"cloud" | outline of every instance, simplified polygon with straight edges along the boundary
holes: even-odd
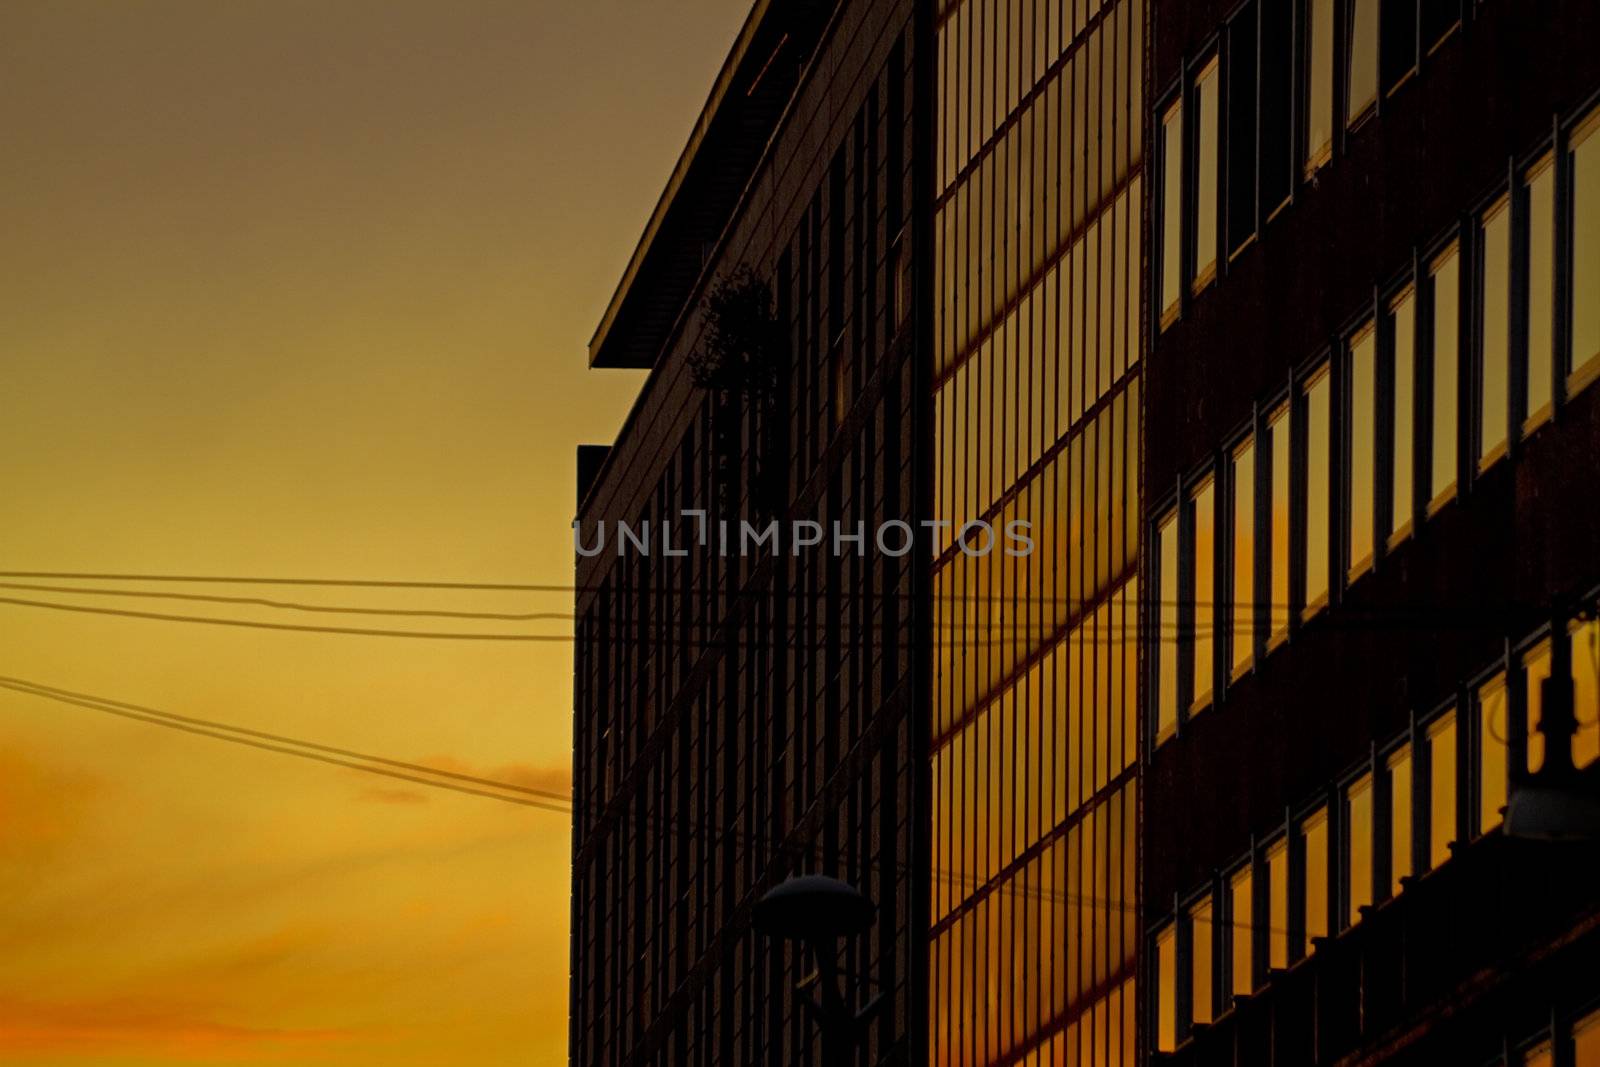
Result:
[[[23,857],[33,859],[54,851],[67,842],[86,821],[95,802],[105,790],[105,783],[96,777],[75,769],[46,763],[31,757],[12,745],[0,746],[0,859]]]
[[[401,788],[369,788],[359,793],[360,799],[382,804],[397,805],[427,804],[431,798],[421,790]]]
[[[420,762],[437,769],[473,776],[513,785],[566,795],[571,793],[571,777],[570,766],[566,764],[545,764],[513,763],[486,767],[472,764],[452,757],[439,755]]]

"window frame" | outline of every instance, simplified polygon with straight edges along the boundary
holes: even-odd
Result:
[[[1421,300],[1416,282],[1416,267],[1414,263],[1397,283],[1388,288],[1380,300],[1378,348],[1379,400],[1378,447],[1379,451],[1378,526],[1384,533],[1379,543],[1385,556],[1411,537],[1419,521],[1419,459],[1422,454],[1419,429],[1425,425],[1422,392],[1423,368],[1419,359]],[[1410,430],[1404,465],[1410,468],[1406,477],[1409,500],[1401,501],[1397,489],[1402,456],[1398,447],[1401,426],[1398,365],[1399,324],[1395,309],[1408,300],[1410,307],[1409,363],[1410,367],[1409,408],[1405,421]]]
[[[1348,587],[1376,567],[1384,538],[1380,538],[1379,488],[1383,449],[1381,427],[1382,393],[1379,319],[1368,308],[1363,310],[1358,326],[1347,332],[1341,347],[1343,364],[1340,412],[1342,427],[1336,435],[1341,443],[1342,456],[1339,498],[1339,526],[1341,530],[1339,564],[1342,579]],[[1356,430],[1356,350],[1363,341],[1370,342],[1368,429],[1370,434],[1368,464],[1366,470],[1368,523],[1367,552],[1358,559],[1355,554],[1356,536],[1355,493],[1358,472]]]

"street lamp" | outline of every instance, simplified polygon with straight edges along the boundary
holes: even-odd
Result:
[[[1573,685],[1570,670],[1553,669],[1541,685],[1541,710],[1539,728],[1544,738],[1545,758],[1543,767],[1513,792],[1508,801],[1504,824],[1506,836],[1541,841],[1600,842],[1600,798],[1574,767],[1572,756],[1572,740],[1577,724],[1573,708]]]

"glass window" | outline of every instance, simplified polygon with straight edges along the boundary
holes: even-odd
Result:
[[[1556,281],[1554,168],[1548,157],[1531,169],[1526,179],[1528,214],[1527,237],[1528,246],[1527,311],[1527,373],[1524,403],[1525,426],[1530,427],[1549,415],[1553,383],[1555,285]]]
[[[1231,990],[1234,995],[1247,995],[1254,990],[1253,921],[1252,915],[1253,888],[1251,867],[1247,864],[1229,878],[1231,941]]]
[[[1429,808],[1428,825],[1429,833],[1428,852],[1430,869],[1438,866],[1450,858],[1450,845],[1456,840],[1457,818],[1457,743],[1455,713],[1451,711],[1441,716],[1428,727],[1426,733],[1429,764]]]
[[[1227,251],[1233,255],[1256,233],[1257,213],[1257,108],[1258,104],[1257,37],[1258,16],[1256,0],[1247,0],[1230,21],[1226,30],[1229,61],[1227,69],[1227,103],[1229,136],[1226,145]]]
[[[1362,776],[1346,788],[1344,798],[1344,852],[1343,877],[1344,918],[1347,925],[1355,925],[1361,921],[1361,908],[1371,904],[1373,887],[1373,801],[1372,778],[1370,773]]]
[[[1535,773],[1543,767],[1545,752],[1544,737],[1541,731],[1543,696],[1543,682],[1549,678],[1551,673],[1551,643],[1546,639],[1524,652],[1522,658],[1527,726],[1527,750],[1526,765],[1529,773]]]
[[[1293,3],[1267,2],[1261,5],[1259,61],[1260,65],[1259,157],[1260,211],[1263,219],[1269,218],[1290,198],[1297,159],[1295,147],[1292,102],[1295,96],[1294,31],[1295,12]]]
[[[1157,699],[1158,716],[1156,740],[1157,744],[1174,734],[1177,725],[1179,629],[1179,545],[1178,526],[1175,515],[1168,515],[1159,525],[1157,534],[1159,567],[1159,617]]]
[[[1570,629],[1570,644],[1574,691],[1573,712],[1578,722],[1572,745],[1574,765],[1580,768],[1586,767],[1600,758],[1600,621],[1574,622]]]
[[[1212,703],[1213,677],[1216,590],[1214,577],[1215,543],[1215,479],[1207,478],[1191,497],[1193,542],[1192,647],[1192,694],[1191,711],[1198,711]]]
[[[1331,154],[1333,117],[1333,56],[1334,0],[1308,0],[1308,27],[1305,99],[1307,103],[1305,169],[1308,174],[1326,162]]]
[[[1169,924],[1156,934],[1156,963],[1157,967],[1156,998],[1156,1047],[1158,1051],[1169,1052],[1176,1048],[1176,974],[1177,962],[1175,928]]]
[[[1414,0],[1381,0],[1379,36],[1381,91],[1391,93],[1417,70],[1417,8]]]
[[[1304,538],[1305,590],[1302,617],[1307,619],[1325,605],[1328,592],[1329,552],[1330,398],[1330,378],[1326,367],[1312,377],[1304,391],[1304,410],[1306,434],[1305,509]]]
[[[1453,495],[1456,480],[1457,462],[1459,356],[1459,297],[1460,283],[1458,250],[1453,247],[1434,262],[1431,276],[1432,372],[1432,472],[1430,499],[1434,508]]]
[[[1233,494],[1232,523],[1232,598],[1231,663],[1235,676],[1251,665],[1254,650],[1255,574],[1255,454],[1253,441],[1247,441],[1234,452],[1230,482]]]
[[[1173,103],[1162,118],[1162,177],[1163,183],[1161,261],[1161,323],[1163,328],[1175,318],[1179,307],[1181,282],[1183,165],[1182,101]]]
[[[1329,851],[1327,810],[1323,808],[1306,817],[1301,824],[1300,831],[1304,877],[1303,921],[1307,949],[1311,947],[1316,939],[1326,937],[1328,933],[1329,903]]]
[[[1503,452],[1508,439],[1509,405],[1510,268],[1510,212],[1503,198],[1483,215],[1480,227],[1482,298],[1480,309],[1480,347],[1478,394],[1478,458],[1480,467],[1489,465]]]
[[[1283,407],[1270,416],[1267,429],[1270,445],[1271,478],[1270,551],[1268,566],[1270,577],[1270,599],[1268,607],[1269,646],[1275,645],[1287,637],[1290,613],[1290,512],[1291,440],[1287,408]]]
[[[1195,80],[1195,102],[1198,120],[1196,134],[1196,219],[1194,288],[1198,291],[1214,277],[1216,268],[1217,244],[1219,99],[1218,61],[1214,56]]]
[[[1390,811],[1390,846],[1389,853],[1391,893],[1398,894],[1402,888],[1401,880],[1412,873],[1413,840],[1412,825],[1412,766],[1410,745],[1406,745],[1390,754],[1386,761]]]
[[[1214,959],[1213,955],[1214,935],[1211,900],[1209,896],[1191,907],[1189,912],[1191,935],[1191,985],[1192,1023],[1207,1024],[1214,1020],[1214,996],[1213,985]]]
[[[1348,484],[1348,503],[1349,543],[1347,566],[1349,576],[1352,580],[1370,565],[1373,553],[1376,452],[1376,352],[1375,332],[1370,324],[1356,335],[1350,343],[1349,430],[1350,454]]]
[[[1461,0],[1421,0],[1421,22],[1423,47],[1430,51],[1460,25]]]
[[[1589,374],[1600,355],[1600,136],[1595,135],[1600,126],[1600,110],[1595,110],[1574,132],[1571,139],[1572,251],[1572,281],[1570,290],[1572,337],[1567,366],[1568,372]]]
[[[1547,1039],[1523,1051],[1517,1058],[1519,1064],[1523,1067],[1553,1067],[1554,1061],[1552,1044]]]
[[[1481,834],[1499,825],[1503,808],[1507,801],[1507,715],[1505,677],[1501,672],[1478,688],[1477,701],[1479,712],[1477,785],[1478,799],[1478,829]]]
[[[1347,110],[1348,122],[1353,125],[1376,100],[1378,85],[1379,61],[1379,0],[1353,0],[1350,12],[1349,50],[1348,54],[1349,70]]]
[[[1573,1025],[1572,1033],[1574,1053],[1573,1063],[1575,1067],[1600,1067],[1600,1011],[1594,1011]]]
[[[1289,904],[1288,851],[1287,842],[1281,838],[1266,849],[1265,873],[1268,880],[1267,893],[1269,911],[1267,928],[1268,952],[1268,966],[1272,969],[1286,969],[1289,964]]]
[[[1416,372],[1414,347],[1415,335],[1415,295],[1408,290],[1391,303],[1393,371],[1392,487],[1390,537],[1397,542],[1409,531],[1415,507],[1414,486],[1414,423]]]

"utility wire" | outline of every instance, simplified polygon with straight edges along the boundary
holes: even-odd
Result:
[[[250,597],[59,585],[0,582],[0,589],[132,598],[146,598],[195,602],[231,604],[320,613],[429,617],[514,621],[571,620],[575,616],[570,612],[537,612],[527,613],[385,608],[325,605]]]

